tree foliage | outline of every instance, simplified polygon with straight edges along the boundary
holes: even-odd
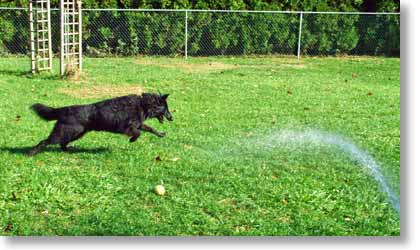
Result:
[[[381,12],[386,11],[388,12],[399,11],[400,0],[350,0],[302,0],[298,1],[282,0],[82,0],[84,8],[144,8],[167,9],[220,9],[241,10],[245,9],[250,10],[279,10],[332,11],[360,11]],[[28,0],[0,0],[0,6],[7,7],[26,7],[28,4]],[[52,7],[59,7],[59,0],[51,0]]]
[[[297,46],[299,23],[299,14],[241,13],[203,13],[193,12],[188,17],[188,50],[191,55],[256,54],[288,54],[297,52]],[[85,11],[83,21],[85,51],[126,55],[147,54],[173,55],[183,53],[185,38],[185,12],[143,12]],[[353,54],[388,55],[393,51],[399,49],[399,16],[369,15],[303,14],[302,52],[308,54],[321,55]],[[226,9],[331,11],[394,11],[399,9],[399,1],[341,0],[304,0],[300,1],[280,0],[193,0],[83,0],[83,8],[143,8],[176,9]],[[27,19],[25,10],[17,13],[3,11],[0,17],[0,51],[8,51],[14,53],[28,50],[28,44],[24,38],[28,36],[27,23],[22,21]],[[0,6],[26,6],[29,0],[19,0],[15,1],[1,0]],[[59,40],[58,24],[53,25],[53,40]],[[50,0],[53,7],[58,5],[59,0]],[[52,17],[54,22],[58,22],[57,11]],[[58,51],[56,43],[53,50]]]

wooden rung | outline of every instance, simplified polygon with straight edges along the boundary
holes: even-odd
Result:
[[[80,43],[64,43],[64,46],[74,45],[72,46],[77,45]]]
[[[64,23],[64,25],[77,25],[80,23],[76,22],[71,22],[73,23]]]
[[[45,49],[38,49],[38,51],[48,51],[50,49],[47,48],[43,48]]]
[[[42,29],[40,30],[36,31],[38,32],[47,32],[49,30]]]
[[[37,23],[49,22],[47,21],[49,20],[37,20],[36,24]]]
[[[48,58],[41,58],[37,59],[37,61],[47,61],[50,59]]]
[[[72,62],[74,63],[78,63],[79,62],[79,58],[77,57],[72,57]],[[69,57],[65,57],[68,59],[69,59]]]
[[[79,65],[79,63],[74,62],[71,64],[75,65]],[[68,64],[68,63],[64,65],[66,66],[70,64]]]
[[[71,33],[67,33],[63,34],[66,36],[67,35],[79,35],[79,33],[78,32],[75,32]]]
[[[34,39],[36,40],[31,40],[31,42],[38,42],[36,41],[41,42],[45,42],[49,40],[47,39],[40,39],[38,40]]]
[[[39,68],[36,70],[40,71],[44,71],[51,70],[51,67],[46,67],[44,68]]]

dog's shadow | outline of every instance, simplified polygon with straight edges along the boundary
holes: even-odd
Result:
[[[95,148],[81,148],[77,147],[71,148],[67,151],[62,151],[61,148],[57,147],[48,147],[43,149],[40,153],[45,152],[54,152],[66,154],[82,154],[80,153],[97,154],[106,152],[110,152],[111,151],[107,148],[103,147]],[[0,151],[6,151],[13,154],[18,154],[27,155],[27,153],[34,147],[30,147],[29,146],[25,147],[0,147]]]

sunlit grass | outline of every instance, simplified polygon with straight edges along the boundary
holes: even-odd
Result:
[[[5,235],[400,235],[399,217],[368,172],[337,148],[325,146],[279,147],[269,151],[243,146],[277,131],[314,129],[334,133],[347,138],[371,155],[380,165],[394,192],[399,193],[400,138],[399,59],[370,57],[362,58],[308,58],[298,61],[294,58],[260,57],[220,57],[188,59],[158,57],[154,58],[86,58],[84,76],[80,82],[63,81],[57,75],[57,70],[37,76],[26,75],[29,65],[28,58],[0,58],[0,159],[0,234]],[[161,125],[156,121],[146,122],[159,130],[167,132],[167,137],[161,139],[146,133],[135,143],[129,143],[126,136],[104,133],[90,133],[74,143],[76,150],[65,154],[56,145],[30,159],[23,154],[47,135],[54,124],[41,120],[28,109],[31,104],[39,102],[56,107],[94,102],[105,98],[99,93],[78,98],[68,93],[102,85],[125,88],[136,86],[151,92],[171,93],[168,100],[175,121]],[[153,192],[154,185],[165,185],[166,194],[160,197]]]

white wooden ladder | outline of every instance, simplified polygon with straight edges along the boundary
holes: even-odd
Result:
[[[32,73],[37,73],[41,71],[48,70],[52,70],[52,58],[51,33],[51,25],[50,4],[50,0],[30,0],[29,3],[30,31],[31,62],[31,69]]]
[[[63,75],[69,72],[65,72],[71,69],[76,70],[82,71],[82,4],[81,0],[61,0],[60,4],[60,8],[61,16],[60,14],[61,31],[60,62],[60,74]]]

